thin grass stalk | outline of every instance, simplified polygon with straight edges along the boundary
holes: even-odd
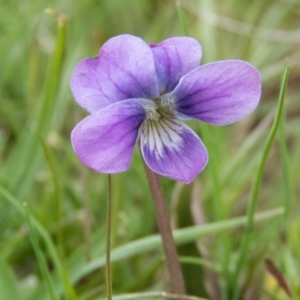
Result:
[[[112,289],[111,268],[110,254],[111,250],[111,209],[112,195],[112,191],[111,174],[108,174],[108,186],[107,199],[107,203],[106,222],[107,220],[106,227],[106,288],[107,298],[108,300],[112,300]]]
[[[171,227],[170,222],[164,198],[163,191],[159,179],[158,175],[151,170],[143,160],[144,166],[146,173],[154,205],[158,227],[161,235],[164,250],[165,254],[167,267],[171,286],[171,292],[182,295],[186,294],[184,281],[178,257],[177,249],[174,240]]]
[[[281,86],[278,104],[276,113],[272,127],[266,141],[256,175],[255,180],[252,187],[250,199],[247,209],[247,221],[244,234],[242,238],[238,261],[236,267],[235,273],[233,275],[233,287],[234,289],[233,300],[238,300],[240,296],[240,289],[238,283],[238,277],[242,269],[246,262],[249,251],[250,245],[250,239],[254,223],[254,216],[257,203],[264,170],[266,165],[267,159],[269,154],[279,126],[283,109],[283,107],[288,79],[289,72],[289,68],[290,67],[286,66],[282,77]]]

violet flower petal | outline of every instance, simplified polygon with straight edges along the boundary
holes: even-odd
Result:
[[[71,134],[72,144],[75,152],[82,162],[98,172],[109,173],[115,173],[124,171],[129,168],[132,154],[139,132],[139,128],[145,118],[145,113],[144,106],[149,102],[151,106],[153,102],[145,99],[129,99],[128,101],[124,101],[111,105],[95,114],[90,115],[81,121],[74,129]]]
[[[91,113],[94,113],[115,102],[132,98],[143,98],[152,99],[158,97],[158,88],[152,52],[149,46],[140,38],[129,35],[122,35],[110,39],[103,45],[97,57],[84,59],[76,67],[72,75],[71,82],[71,89],[78,104]]]
[[[146,122],[142,125],[141,132],[141,148],[144,159],[148,166],[155,172],[175,180],[179,180],[189,184],[202,170],[206,165],[208,158],[208,154],[206,149],[199,137],[188,127],[178,119],[164,117],[156,121]]]
[[[201,59],[202,54],[202,50],[201,46],[198,41],[192,38],[186,37],[174,37],[166,40],[157,45],[150,45],[153,54],[155,65],[156,73],[158,78],[159,88],[160,95],[161,95],[167,92],[171,92],[177,85],[181,77],[188,73],[199,66]]]
[[[230,124],[239,120],[250,114],[255,109],[258,104],[261,92],[261,82],[259,73],[255,68],[246,62],[234,60],[229,60],[212,63],[199,67],[182,78],[174,91],[164,97],[175,98],[177,112],[181,117],[194,118],[209,123],[217,125],[223,125]]]

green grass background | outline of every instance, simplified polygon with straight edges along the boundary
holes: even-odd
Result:
[[[203,139],[210,153],[209,165],[188,187],[167,178],[161,178],[174,228],[179,229],[176,234],[185,280],[189,294],[208,299],[236,300],[241,299],[300,299],[300,118],[300,2],[289,0],[186,0],[181,2],[156,0],[109,0],[61,1],[30,0],[26,1],[0,0],[0,261],[0,300],[105,299],[105,220],[107,185],[107,175],[92,172],[78,160],[71,147],[70,132],[77,122],[87,115],[75,102],[69,88],[70,75],[76,64],[85,57],[97,55],[102,44],[112,36],[127,33],[139,36],[149,43],[156,43],[173,36],[189,35],[197,39],[203,47],[202,64],[223,59],[243,59],[257,67],[261,73],[263,87],[261,101],[257,110],[244,120],[226,127],[216,127],[192,121],[187,122]],[[113,213],[112,252],[113,290],[118,299],[155,299],[162,296],[152,294],[166,289],[167,279],[152,203],[139,153],[136,148],[130,170],[113,176]],[[245,231],[247,209],[261,162],[261,156],[267,154],[264,146],[275,115],[285,63],[291,68],[285,96],[278,129],[261,179],[255,187],[260,187],[255,210],[257,214],[252,231]],[[44,12],[49,7],[61,15]],[[289,293],[283,289],[283,280],[288,286]]]

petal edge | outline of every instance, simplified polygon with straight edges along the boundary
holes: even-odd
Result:
[[[228,60],[207,64],[196,69],[183,77],[176,88],[169,96],[175,98],[178,113],[183,117],[198,119],[202,121],[216,125],[226,125],[237,121],[252,113],[259,103],[261,92],[261,81],[259,72],[253,66],[246,62],[235,60]]]
[[[145,112],[143,106],[149,100],[139,99],[129,99],[131,100],[121,102],[111,105],[95,114],[89,116],[82,120],[73,130],[71,134],[72,145],[75,152],[82,162],[96,171],[106,173],[116,173],[124,171],[129,168],[132,154],[139,132],[139,128],[145,117]]]
[[[141,98],[152,99],[158,96],[158,89],[153,57],[150,47],[141,39],[135,36],[127,35],[122,35],[109,39],[101,48],[98,56],[94,58],[88,58],[81,61],[74,69],[71,79],[71,89],[74,97],[79,105],[91,113],[94,113],[113,103],[133,98]]]

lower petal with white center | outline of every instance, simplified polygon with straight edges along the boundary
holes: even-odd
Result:
[[[115,173],[124,171],[129,168],[132,154],[138,135],[140,126],[145,118],[145,114],[144,105],[153,103],[151,101],[142,99],[131,99],[129,100],[120,102],[111,105],[95,114],[89,116],[80,122],[74,129],[71,135],[71,138],[74,150],[82,162],[98,172],[109,173]]]
[[[142,154],[148,166],[155,172],[168,177],[172,179],[182,181],[186,183],[190,183],[204,168],[208,159],[208,154],[206,149],[199,137],[188,127],[177,118],[163,117],[157,120],[148,120],[143,123],[140,134]]]

